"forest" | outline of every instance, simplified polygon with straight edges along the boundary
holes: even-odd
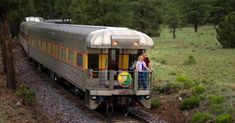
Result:
[[[2,12],[6,12],[9,18],[12,27],[17,28],[20,22],[27,16],[37,16],[42,17],[46,19],[72,19],[72,23],[80,24],[93,25],[115,26],[119,26],[128,27],[144,32],[152,36],[159,36],[160,34],[159,29],[160,25],[167,25],[171,28],[173,32],[177,28],[192,25],[194,28],[195,32],[197,32],[199,26],[207,24],[218,25],[227,15],[235,10],[235,4],[234,0],[225,0],[227,1],[219,0],[111,0],[44,0],[20,0],[16,1],[12,0],[3,0],[0,6]],[[15,29],[10,30],[16,34]]]
[[[234,122],[235,112],[235,77],[235,54],[235,0],[1,0],[0,5],[0,35],[1,55],[3,58],[3,71],[7,76],[7,88],[16,89],[14,63],[13,53],[14,42],[17,38],[20,28],[20,24],[24,18],[29,16],[40,17],[47,19],[63,19],[61,20],[71,19],[71,24],[126,27],[143,32],[152,37],[155,44],[154,48],[148,54],[153,66],[155,77],[153,91],[152,112],[167,119],[170,122],[186,122],[201,123],[205,122],[228,123]],[[175,112],[178,120],[170,120]],[[163,112],[166,109],[170,110]],[[0,122],[2,121],[0,116]]]

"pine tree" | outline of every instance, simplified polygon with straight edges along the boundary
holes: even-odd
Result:
[[[161,16],[160,12],[158,8],[161,4],[161,2],[154,0],[135,0],[137,1],[132,1],[130,4],[132,11],[133,16],[132,17],[132,28],[134,28],[151,36],[158,36],[159,34],[159,32],[158,32],[161,22]]]
[[[206,11],[206,7],[205,6],[207,1],[203,0],[183,0],[183,4],[182,2],[184,8],[185,16],[186,19],[188,23],[193,24],[194,28],[194,31],[197,32],[198,30],[199,25],[203,23],[205,20]]]
[[[161,12],[163,12],[163,16],[166,26],[167,24],[169,28],[172,33],[174,39],[176,39],[176,29],[180,27],[183,23],[183,19],[182,8],[179,3],[180,2],[178,2],[174,0],[168,0],[164,2],[164,11]]]
[[[217,38],[219,42],[220,42],[224,49],[225,48],[235,48],[235,20],[234,22],[235,18],[235,12],[232,12],[226,16],[225,17],[223,21],[219,23],[219,25],[216,31],[217,31]]]

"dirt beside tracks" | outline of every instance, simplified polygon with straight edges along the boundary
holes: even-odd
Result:
[[[15,96],[15,91],[7,89],[6,86],[6,76],[1,74],[0,77],[0,123],[31,123],[35,122],[42,123],[46,123],[51,122],[47,120],[47,119],[40,111],[40,109],[37,109],[38,107],[36,103],[34,106],[25,106],[19,103],[20,101],[20,99],[19,98]]]
[[[67,91],[62,89],[57,84],[50,81],[48,76],[43,73],[42,72],[37,70],[35,65],[31,62],[29,62],[27,57],[22,48],[19,44],[16,44],[14,51],[15,56],[14,57],[16,72],[16,76],[17,80],[19,83],[17,84],[24,83],[27,85],[36,92],[36,94],[37,102],[43,112],[44,115],[49,119],[54,122],[60,122],[81,123],[85,123],[102,122],[102,120],[85,107],[80,101],[79,103],[79,99],[72,96]]]
[[[185,117],[185,113],[184,113],[178,109],[180,109],[178,98],[177,100],[175,97],[169,95],[165,95],[163,96],[157,95],[157,97],[159,97],[161,101],[161,103],[160,107],[156,109],[151,109],[152,113],[160,117],[166,121],[170,123],[186,123],[187,121],[187,119]]]

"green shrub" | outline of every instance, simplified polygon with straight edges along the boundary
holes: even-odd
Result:
[[[161,103],[160,99],[154,99],[153,101],[152,99],[151,106],[153,109],[158,108],[161,104]]]
[[[194,86],[195,83],[192,81],[188,79],[189,78],[183,75],[179,75],[181,76],[177,76],[176,81],[183,83],[185,89],[186,88],[187,89],[193,86]]]
[[[201,100],[199,97],[195,96],[190,96],[192,97],[186,98],[181,102],[180,107],[182,110],[188,110],[193,108],[199,106],[199,104]]]
[[[224,102],[224,97],[223,96],[211,95],[213,96],[209,96],[209,100],[211,104],[220,104]]]
[[[199,112],[195,114],[192,116],[192,121],[190,122],[195,123],[205,123],[212,119],[212,115],[210,113],[206,112]]]
[[[230,13],[226,16],[225,16],[223,21],[220,22],[216,31],[217,33],[217,38],[219,42],[220,42],[224,49],[225,48],[235,48],[235,22],[234,23],[235,16],[235,12],[232,12]]]
[[[191,54],[185,62],[184,60],[184,65],[191,65],[196,64],[196,60]]]
[[[188,89],[194,86],[195,85],[194,81],[188,80],[190,81],[187,81],[183,82],[184,88],[187,89]]]
[[[177,92],[183,88],[183,84],[178,82],[172,82],[164,84],[157,88],[160,92],[160,93],[169,94]]]
[[[204,92],[205,92],[206,88],[204,86],[200,85],[192,87],[192,90],[193,94],[200,94]]]
[[[223,108],[222,104],[210,104],[209,108],[211,109],[209,110],[215,114],[219,114],[223,113]]]
[[[20,97],[22,99],[23,103],[23,104],[28,105],[29,105],[35,102],[36,100],[35,92],[29,89],[26,85],[22,84],[21,84],[19,88],[18,88],[16,92],[16,96]]]
[[[186,77],[188,76],[180,75],[178,77],[177,75],[176,81],[183,82],[190,80]]]
[[[223,115],[219,115],[216,119],[216,123],[233,123],[234,118],[233,120],[232,115],[226,114],[221,114]]]

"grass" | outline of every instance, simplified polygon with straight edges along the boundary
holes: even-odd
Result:
[[[234,120],[231,115],[227,114],[221,114],[223,115],[219,115],[216,119],[216,123],[233,123]]]
[[[187,88],[183,88],[190,91],[192,88],[197,91],[199,88],[199,92],[206,100],[210,100],[212,94],[224,97],[227,101],[221,102],[222,107],[227,107],[222,111],[232,114],[233,117],[235,117],[235,110],[230,110],[235,108],[235,49],[222,49],[222,47],[219,43],[216,38],[216,33],[213,26],[204,26],[199,28],[199,32],[194,33],[193,28],[190,27],[179,29],[176,34],[177,38],[173,39],[171,34],[168,29],[163,27],[161,30],[161,36],[152,39],[155,41],[155,45],[154,49],[150,50],[149,55],[152,62],[152,65],[155,70],[155,79],[160,81],[155,81],[154,85],[158,86],[165,85],[165,83],[181,83],[186,84]],[[199,87],[194,87],[198,85],[203,86],[206,90]],[[179,93],[177,90],[175,93]],[[204,92],[202,93],[200,89]]]
[[[205,123],[212,119],[212,115],[210,113],[206,112],[199,112],[193,115],[191,123]]]
[[[186,98],[181,102],[180,107],[182,110],[187,110],[192,109],[198,106],[199,106],[199,104],[201,100],[200,98],[195,96],[191,96],[191,97]]]

